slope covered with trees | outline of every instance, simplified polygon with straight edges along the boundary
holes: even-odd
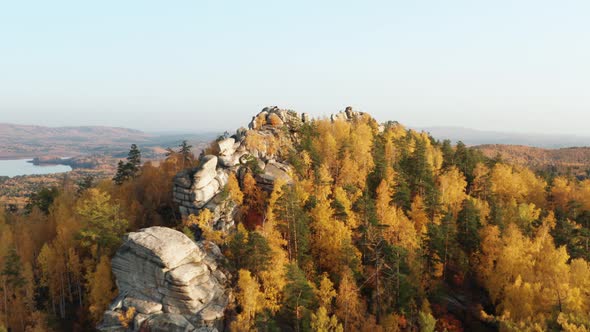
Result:
[[[540,171],[550,176],[555,176],[561,174],[568,174],[583,179],[590,177],[590,148],[586,147],[574,147],[554,149],[545,149],[528,146],[512,145],[480,145],[473,148],[481,151],[485,156],[492,158],[500,158],[509,163],[516,164],[528,167],[536,171]]]
[[[165,225],[216,242],[227,258],[235,301],[227,310],[226,325],[231,331],[562,331],[587,331],[590,327],[590,182],[566,176],[544,177],[523,166],[503,163],[459,144],[437,141],[424,133],[408,130],[394,121],[380,125],[367,114],[350,121],[316,120],[303,124],[294,140],[249,139],[250,149],[272,149],[290,163],[292,182],[275,181],[273,191],[264,190],[256,183],[256,164],[244,164],[245,172],[230,176],[224,193],[240,207],[236,228],[228,233],[211,228],[212,212],[206,209],[182,221],[172,200],[172,179],[176,173],[199,162],[185,149],[170,152],[166,160],[156,167],[148,163],[139,166],[139,152],[133,148],[116,181],[104,181],[88,188],[65,183],[32,204],[27,214],[0,214],[0,324],[15,331],[90,331],[117,292],[110,271],[110,261],[125,232],[153,225]]]

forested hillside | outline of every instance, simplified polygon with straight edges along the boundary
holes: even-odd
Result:
[[[480,145],[473,147],[480,151],[486,156],[492,158],[499,158],[508,163],[520,165],[528,167],[536,171],[540,171],[550,176],[565,174],[578,177],[580,179],[584,179],[590,177],[590,148],[586,147],[576,147],[553,149],[545,149],[527,146],[513,145]]]
[[[206,208],[183,219],[173,198],[173,180],[179,172],[200,165],[186,145],[168,155],[160,165],[142,164],[140,152],[132,148],[126,161],[120,163],[116,178],[91,185],[66,183],[40,191],[22,213],[0,213],[0,331],[92,331],[117,293],[110,263],[125,233],[158,224],[180,230],[195,240],[206,239],[217,244],[228,261],[223,268],[229,272],[234,301],[226,308],[225,327],[232,331],[584,331],[590,330],[590,181],[560,174],[545,177],[521,165],[511,165],[459,144],[438,141],[427,134],[410,130],[395,122],[379,124],[366,113],[350,118],[314,119],[295,127],[270,114],[263,120],[256,116],[250,130],[237,131],[254,155],[242,158],[223,189],[224,198],[237,206],[236,225],[228,229],[218,229],[213,211]],[[276,180],[271,188],[260,182],[260,157],[289,165],[289,181]],[[214,142],[202,155],[219,153],[219,145]],[[134,312],[120,317],[123,326],[129,325]]]

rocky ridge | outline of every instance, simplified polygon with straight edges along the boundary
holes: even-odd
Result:
[[[214,228],[221,230],[227,230],[234,225],[233,219],[238,212],[238,208],[226,202],[223,191],[231,171],[237,174],[241,180],[247,168],[253,171],[258,185],[266,191],[272,191],[275,182],[278,178],[287,183],[291,181],[290,168],[286,160],[288,152],[298,140],[298,133],[303,125],[314,121],[305,113],[299,114],[293,111],[281,109],[275,106],[265,108],[258,114],[252,118],[247,130],[243,128],[239,129],[233,136],[219,139],[215,144],[214,154],[206,155],[201,158],[200,166],[180,172],[174,179],[174,201],[179,205],[180,213],[184,218],[192,214],[198,214],[201,209],[207,208],[215,214]],[[355,111],[350,106],[344,110],[329,117],[333,121],[352,121],[367,114]]]
[[[151,227],[128,235],[112,261],[112,267],[120,294],[105,313],[99,328],[102,332],[145,331],[222,331],[224,311],[230,301],[231,295],[226,285],[227,277],[217,266],[224,258],[218,247],[209,241],[194,242],[180,232],[165,227]],[[201,156],[198,167],[182,171],[175,176],[173,183],[173,197],[183,218],[196,214],[206,208],[213,212],[213,228],[229,232],[234,226],[239,207],[229,199],[224,191],[231,173],[236,174],[241,183],[246,172],[253,172],[258,186],[267,191],[272,191],[275,182],[279,179],[285,183],[291,182],[291,169],[287,162],[288,155],[298,141],[301,127],[313,120],[305,113],[301,114],[276,107],[266,107],[252,119],[247,129],[240,127],[232,137],[223,137],[217,140],[208,154]],[[330,117],[331,121],[352,121],[366,114],[349,108]],[[122,323],[121,319],[132,307],[135,311],[131,322]]]

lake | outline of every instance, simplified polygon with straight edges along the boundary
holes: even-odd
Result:
[[[28,162],[33,159],[19,159],[17,160],[0,160],[0,176],[6,176],[11,177],[25,175],[35,175],[50,174],[67,172],[72,170],[71,166],[63,165],[48,165],[38,166]]]

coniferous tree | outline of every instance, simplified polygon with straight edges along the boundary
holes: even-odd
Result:
[[[86,175],[82,180],[77,183],[78,187],[78,193],[80,193],[92,187],[94,183],[95,179],[96,178],[92,175]]]
[[[140,170],[141,162],[141,153],[136,144],[132,144],[129,152],[127,157],[127,161],[125,165],[125,175],[126,179],[135,178],[138,174]]]
[[[313,289],[300,268],[295,264],[289,264],[287,267],[287,278],[288,282],[285,288],[285,301],[284,305],[285,313],[295,330],[296,331],[309,330],[311,308],[314,296]]]
[[[403,173],[405,174],[408,180],[408,185],[411,191],[411,197],[417,195],[421,195],[424,199],[430,214],[433,215],[438,206],[438,193],[435,187],[435,180],[432,168],[428,161],[426,143],[420,139],[415,141],[415,149],[413,153],[404,160],[402,162]],[[410,208],[411,200],[405,197],[404,207],[408,209]]]
[[[126,179],[126,165],[121,159],[118,163],[117,167],[117,171],[114,177],[113,178],[114,183],[118,185],[121,185]]]
[[[138,176],[141,168],[141,153],[139,149],[136,144],[132,144],[129,152],[127,158],[126,157],[127,162],[119,161],[116,174],[113,179],[114,182],[119,185],[130,179],[134,178]]]
[[[20,256],[17,253],[15,248],[11,248],[4,258],[4,265],[0,274],[2,283],[1,286],[4,299],[5,321],[10,329],[10,308],[15,309],[16,305],[14,302],[24,296],[22,292],[23,288],[26,284],[26,280],[23,275],[23,268]]]
[[[310,256],[310,240],[309,217],[304,211],[302,202],[300,201],[294,188],[287,186],[282,196],[278,199],[275,210],[277,217],[280,221],[277,227],[287,242],[287,250],[291,260],[295,260],[300,266],[305,266],[309,264],[312,259]]]
[[[192,152],[191,153],[192,146],[188,144],[189,143],[185,140],[184,139],[179,147],[179,151],[178,152],[180,155],[182,159],[183,164],[183,168],[189,167],[192,163],[194,160],[194,156]]]
[[[463,202],[462,210],[459,213],[457,223],[457,240],[467,254],[471,254],[477,251],[480,245],[480,239],[481,219],[480,212],[474,204],[472,200],[468,199]]]
[[[135,176],[139,170],[139,169],[141,165],[141,153],[137,145],[132,143],[129,153],[128,152],[127,162],[129,165],[129,171],[131,176]]]
[[[434,277],[444,277],[455,252],[457,230],[455,221],[452,213],[446,213],[439,224],[430,223],[428,226],[428,264],[431,272]]]
[[[455,165],[455,152],[451,144],[451,140],[445,139],[442,144],[441,149],[443,156],[443,168],[446,168],[450,166]]]
[[[456,146],[455,151],[454,158],[454,163],[465,176],[469,186],[471,185],[474,179],[474,170],[476,166],[479,162],[482,162],[484,158],[478,150],[467,148],[463,142],[459,141]]]
[[[5,260],[4,266],[1,275],[6,278],[8,286],[15,288],[19,288],[25,286],[26,280],[22,274],[22,269],[21,258],[13,247],[8,253],[4,260]]]
[[[46,187],[41,189],[37,192],[32,194],[29,201],[25,207],[25,213],[31,213],[33,208],[36,207],[42,212],[47,215],[52,204],[55,199],[58,195],[59,191],[57,187],[53,187],[49,188]]]

